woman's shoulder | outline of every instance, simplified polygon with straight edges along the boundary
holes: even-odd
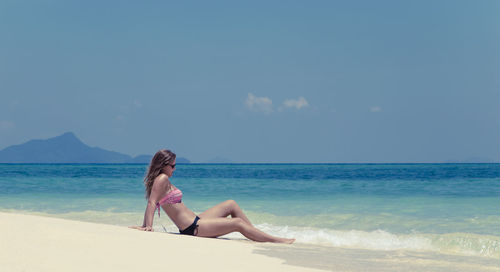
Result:
[[[154,181],[156,184],[156,182],[161,183],[169,183],[169,180],[167,175],[163,173],[162,173],[156,177]]]
[[[170,184],[170,182],[167,175],[166,175],[162,173],[163,174],[161,174],[155,178],[154,183],[154,185],[164,187]]]

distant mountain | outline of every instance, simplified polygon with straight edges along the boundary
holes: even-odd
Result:
[[[187,164],[191,163],[190,160],[187,159],[182,157],[177,157],[176,159],[176,163]]]
[[[0,163],[149,163],[153,155],[142,155],[134,157],[120,153],[106,150],[96,147],[89,147],[81,141],[71,132],[68,132],[53,138],[42,140],[32,140],[23,144],[10,146],[0,151]],[[189,160],[182,158],[178,158],[176,163],[189,163]]]

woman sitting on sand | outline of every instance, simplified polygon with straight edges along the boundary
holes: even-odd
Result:
[[[176,155],[172,152],[168,150],[160,150],[153,157],[146,176],[144,182],[146,189],[146,197],[148,201],[144,217],[143,225],[130,227],[145,231],[153,231],[153,217],[157,208],[160,216],[160,207],[162,207],[169,217],[179,229],[181,234],[205,237],[218,237],[235,231],[239,232],[249,239],[255,241],[262,242],[293,243],[296,239],[289,239],[272,236],[261,231],[254,227],[235,201],[228,200],[213,207],[198,215],[198,216],[184,205],[181,201],[182,196],[182,192],[173,185],[169,180],[175,170]],[[232,218],[227,218],[230,214]]]

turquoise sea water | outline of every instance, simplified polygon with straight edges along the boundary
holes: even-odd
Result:
[[[500,259],[500,164],[220,164],[179,164],[171,181],[184,192],[183,202],[197,213],[227,199],[235,199],[259,229],[275,235],[297,238],[298,243],[377,250],[411,250],[486,257]],[[126,226],[141,224],[146,203],[142,181],[147,165],[103,165],[60,164],[0,164],[0,211],[47,215],[64,218]],[[177,232],[176,228],[167,216],[156,217],[154,226],[157,231]]]

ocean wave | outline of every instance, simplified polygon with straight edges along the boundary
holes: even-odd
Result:
[[[434,234],[419,233],[405,234],[397,234],[382,230],[367,231],[355,230],[339,230],[322,228],[291,226],[283,226],[267,223],[255,224],[258,229],[275,236],[295,238],[297,243],[337,247],[388,251],[395,250],[428,251],[446,254],[456,254],[460,255],[488,257],[500,259],[500,236],[467,233],[456,233]],[[22,210],[6,209],[0,209],[0,211],[54,217],[66,219],[124,226],[137,225],[141,223],[143,213],[127,212],[117,212],[112,209],[105,211],[94,211],[90,210],[78,212],[56,213],[48,213]],[[178,233],[178,228],[165,216],[160,218],[155,217],[154,228],[158,232]],[[245,238],[237,232],[223,236],[227,238],[240,239]]]
[[[256,225],[256,227],[275,236],[296,238],[298,243],[332,246],[374,250],[401,250],[424,251],[432,251],[447,254],[457,254],[461,255],[500,258],[500,237],[496,236],[465,233],[429,234],[396,234],[381,230],[370,231],[321,229],[305,227],[279,226],[265,223]]]

